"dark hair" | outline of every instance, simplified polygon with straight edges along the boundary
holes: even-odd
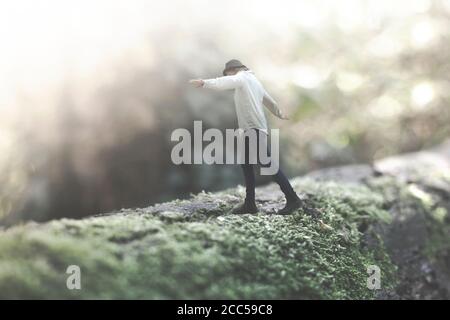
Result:
[[[231,68],[225,71],[227,72],[224,72],[224,75],[227,75],[225,74],[231,71],[242,70],[247,71],[250,69],[244,66],[240,66],[240,67]]]

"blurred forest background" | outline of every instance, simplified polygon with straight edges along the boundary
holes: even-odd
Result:
[[[283,110],[291,116],[291,121],[279,121],[269,115],[272,127],[281,129],[282,160],[288,174],[294,176],[319,168],[343,164],[368,162],[394,154],[422,149],[439,143],[450,135],[450,0],[294,0],[290,1],[238,0],[217,1],[70,0],[9,0],[0,3],[0,224],[9,224],[30,219],[40,221],[62,217],[76,218],[126,207],[138,207],[175,198],[183,198],[202,190],[215,191],[242,183],[241,170],[233,166],[217,165],[173,165],[170,160],[172,130],[179,127],[192,128],[194,120],[203,120],[203,127],[234,128],[236,124],[232,94],[196,90],[186,84],[189,78],[220,76],[224,63],[231,58],[238,58],[254,71]]]

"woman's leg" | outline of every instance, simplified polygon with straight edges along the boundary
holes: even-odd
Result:
[[[275,175],[274,174],[272,179],[278,184],[281,190],[284,194],[287,202],[291,202],[292,200],[296,200],[299,198],[298,197],[292,186],[289,181],[280,168],[276,174]]]
[[[245,202],[249,204],[254,204],[255,202],[255,189],[256,185],[255,184],[255,177],[253,165],[251,164],[246,163],[241,165],[243,172],[245,180],[246,191],[246,195]]]
[[[276,182],[279,186],[281,190],[284,194],[286,199],[286,205],[283,209],[278,212],[282,214],[288,213],[300,207],[301,201],[287,178],[279,166],[277,173],[272,176],[272,180]],[[266,135],[258,130],[258,148],[261,147],[265,148],[267,151],[267,155],[270,156],[270,147],[267,141],[267,135]],[[258,160],[260,166],[265,167],[269,167],[272,163],[263,164]],[[264,139],[261,145],[260,144],[260,139]],[[259,149],[258,154],[259,156]]]
[[[244,144],[244,162],[241,166],[244,175],[246,190],[246,195],[245,202],[241,205],[234,208],[232,212],[235,214],[255,213],[258,211],[256,206],[255,195],[255,191],[256,185],[255,181],[254,166],[255,165],[251,164],[249,153],[249,139],[245,137]]]

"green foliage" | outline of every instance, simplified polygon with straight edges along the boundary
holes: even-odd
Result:
[[[309,117],[314,115],[321,111],[321,106],[309,95],[305,92],[303,93],[302,93],[298,108],[297,107],[292,117],[293,121],[300,121],[301,119]]]

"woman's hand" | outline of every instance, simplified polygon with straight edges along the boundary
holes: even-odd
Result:
[[[193,79],[189,80],[189,83],[193,85],[194,87],[199,88],[203,86],[204,85],[204,81],[201,79]]]
[[[278,117],[283,120],[289,120],[289,117],[285,115],[282,111],[280,111]]]

